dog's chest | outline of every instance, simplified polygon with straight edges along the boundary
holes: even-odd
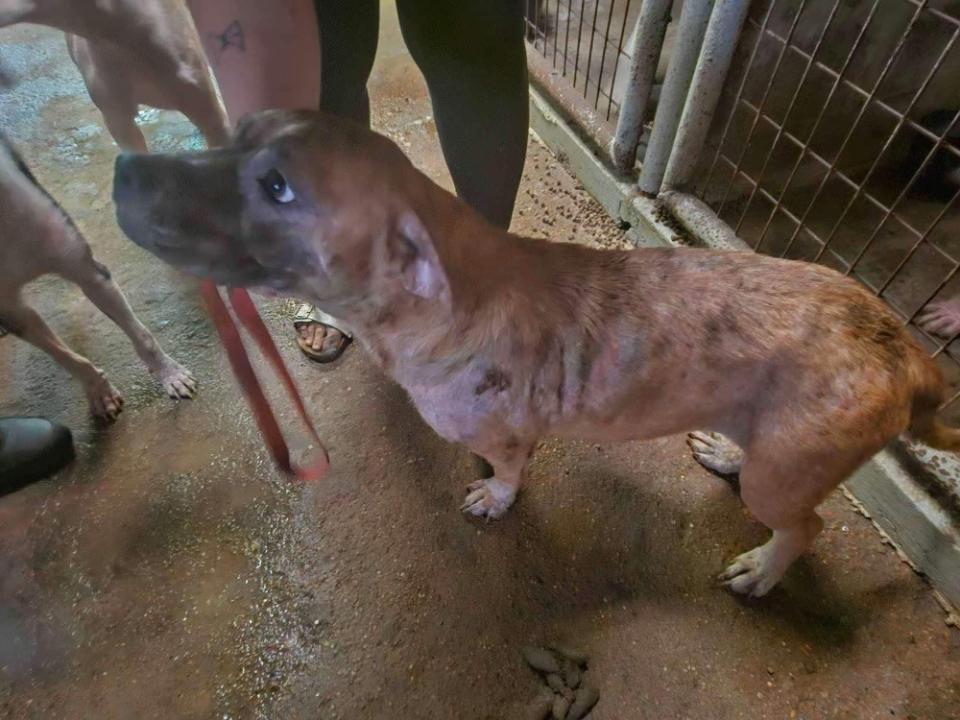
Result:
[[[450,373],[431,369],[405,369],[396,373],[396,379],[407,391],[424,420],[442,437],[453,442],[469,442],[490,429],[491,424],[497,425],[505,421],[516,407],[514,399],[514,379],[506,372],[495,367],[470,367]]]

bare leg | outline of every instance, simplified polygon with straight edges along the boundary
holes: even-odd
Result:
[[[319,107],[321,82],[320,37],[313,0],[286,0],[268,4],[260,0],[188,0],[188,4],[217,80],[230,120],[234,123],[247,113],[270,108],[313,109]],[[302,350],[311,357],[336,359],[348,342],[347,336],[335,327],[316,322],[298,323],[298,340]],[[334,66],[330,76],[340,77],[345,69]],[[366,92],[361,87],[354,87],[355,96]],[[341,7],[350,8],[354,3],[338,3]]]
[[[172,398],[190,398],[196,393],[197,382],[190,373],[165,353],[145,326],[137,319],[122,293],[112,279],[107,269],[90,257],[87,262],[80,263],[73,269],[60,273],[78,285],[87,297],[129,337],[138,355],[146,366],[150,374],[159,381],[165,392]]]
[[[493,477],[476,481],[468,485],[468,493],[460,510],[472,515],[494,519],[501,517],[513,503],[519,488],[526,465],[533,447],[533,443],[520,443],[514,442],[508,445],[485,449],[477,453],[489,461],[494,472]]]
[[[188,5],[214,72],[229,116],[232,123],[248,113],[271,108],[298,109],[312,109],[318,107],[320,88],[319,36],[311,0],[284,0],[266,3],[261,0],[188,0]]]
[[[0,311],[5,326],[12,332],[49,355],[83,385],[89,401],[92,413],[98,417],[109,420],[114,420],[122,410],[123,399],[106,377],[104,373],[87,359],[79,355],[66,346],[38,314],[21,300],[18,299],[9,305],[5,304]]]
[[[960,332],[960,297],[953,297],[945,301],[932,303],[925,307],[916,320],[917,324],[928,333],[944,338],[952,338]]]

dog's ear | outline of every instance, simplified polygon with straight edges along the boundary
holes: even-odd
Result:
[[[400,277],[404,287],[408,292],[423,298],[449,302],[450,292],[448,280],[429,233],[416,214],[411,211],[405,211],[399,217],[388,241],[388,255],[390,264]]]

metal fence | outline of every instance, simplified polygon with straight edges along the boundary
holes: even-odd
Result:
[[[528,41],[535,51],[548,62],[550,67],[595,110],[603,121],[615,123],[625,91],[625,83],[630,56],[627,50],[628,39],[642,0],[525,0],[525,21]]]
[[[917,322],[932,302],[956,297],[960,314],[960,41],[960,0],[753,0],[703,149],[681,174],[697,179],[688,189],[703,199],[758,252],[825,263],[856,279],[886,301],[938,361],[955,389],[947,410],[960,420],[960,342],[957,331],[943,338]],[[526,0],[528,40],[534,55],[543,59],[560,82],[595,114],[598,124],[587,129],[604,146],[627,98],[624,120],[630,116],[628,93],[636,90],[634,35],[652,34],[657,46],[639,48],[659,64],[649,98],[643,98],[636,125],[650,124],[672,45],[672,31],[678,24],[680,0]],[[710,7],[690,1],[690,33],[700,43]],[[673,144],[680,107],[664,112],[667,144]],[[613,144],[614,163],[624,169],[632,166],[633,154],[620,159]],[[678,72],[677,85],[685,89],[693,69]],[[676,146],[662,153],[651,152],[651,161],[663,163]],[[654,173],[653,188],[659,188],[663,167]]]
[[[905,0],[768,0],[752,7],[697,176],[702,179],[694,188],[743,239],[760,252],[824,263],[856,279],[887,302],[940,363],[955,390],[947,409],[960,417],[960,347],[955,330],[940,338],[917,321],[931,302],[960,295],[960,172],[960,2]]]

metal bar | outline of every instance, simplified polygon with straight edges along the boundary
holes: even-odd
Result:
[[[730,129],[737,105],[742,96],[750,69],[753,65],[760,45],[761,37],[759,33],[753,47],[738,86],[734,99],[731,112],[727,119],[717,145],[717,149],[704,181],[703,188],[708,186],[716,169],[723,145]],[[772,13],[775,0],[770,0],[762,24],[761,28],[766,28]]]
[[[795,224],[800,225],[800,218],[785,207],[781,206],[776,208]],[[824,241],[817,233],[807,226],[803,226],[802,231],[806,233],[816,242],[823,246]],[[846,269],[849,264],[841,255],[831,248],[830,253],[837,263]],[[755,188],[760,196],[772,203],[775,202],[775,198],[767,191],[760,187]],[[734,161],[723,154],[720,159],[731,167],[734,167]],[[740,171],[740,175],[749,183],[756,186],[756,182],[742,171]],[[756,251],[759,247],[759,241],[751,248]],[[862,278],[861,282],[868,285]]]
[[[910,112],[919,100],[940,68],[944,60],[949,53],[960,34],[960,27],[958,27],[944,47],[935,64],[909,103],[906,113]],[[902,118],[890,134],[881,150],[876,156],[862,182],[862,186],[866,186],[878,166],[883,156],[905,123]],[[827,244],[831,242],[835,234],[861,192],[859,189],[849,200],[827,238]],[[865,247],[853,262],[854,266],[866,251]],[[838,152],[837,160],[841,156]]]
[[[606,117],[609,122],[613,101],[613,91],[619,66],[621,53],[623,55],[623,42],[626,32],[626,27],[628,19],[631,0],[627,0],[620,32],[617,45],[617,51],[615,55],[613,74],[610,79],[609,89],[607,95],[608,99]]]
[[[600,4],[599,0],[594,0],[594,11],[590,35],[590,40],[588,48],[587,61],[587,67],[584,81],[583,92],[584,99],[587,99],[587,93],[589,88],[590,72],[592,65],[594,44],[597,32],[596,25]]]
[[[583,32],[584,10],[586,0],[581,0],[580,15],[577,35],[576,52],[574,68],[573,82],[573,86],[576,87],[579,64],[580,52]]]
[[[556,69],[558,50],[559,22],[561,0],[557,0],[554,14],[553,43],[552,67]],[[549,17],[549,11],[548,13],[548,19]]]
[[[633,51],[625,97],[622,102],[614,138],[610,147],[610,153],[614,166],[622,172],[631,171],[636,159],[636,153],[662,45],[671,10],[672,0],[644,0],[633,33],[631,44]]]
[[[957,273],[960,268],[960,263],[954,261],[954,266],[951,270],[941,281],[938,285],[918,307],[906,320],[905,325],[914,321],[917,316],[942,290],[953,278]]]
[[[829,91],[807,136],[807,140],[802,142],[802,149],[795,162],[779,195],[773,211],[762,229],[758,243],[762,243],[769,228],[776,211],[781,205],[786,194],[804,158],[804,152],[813,153],[808,147],[809,142],[813,139],[839,86],[841,81],[848,70],[880,5],[880,0],[875,0],[846,58]],[[792,245],[792,239],[784,251],[784,257]],[[784,128],[789,117],[789,113],[784,119]],[[810,58],[808,62],[814,62],[815,55]]]
[[[536,5],[535,34],[535,39],[538,35],[542,35],[542,53],[543,57],[546,57],[546,32],[540,28],[543,18],[543,6],[540,1],[535,0]]]
[[[954,342],[960,335],[960,333],[956,333],[941,344],[931,356],[931,358],[936,358]],[[958,397],[960,397],[960,390],[958,390],[956,394],[949,400],[947,404],[954,401]]]
[[[603,71],[610,38],[610,28],[616,6],[616,0],[610,0],[610,5],[606,27],[604,34],[604,39],[597,82],[597,91],[594,103],[595,109],[599,109],[602,86],[603,75]]]
[[[926,11],[940,19],[956,26],[960,26],[960,18],[933,7],[927,7]],[[925,4],[922,0],[903,0],[904,2],[915,7],[921,6]]]
[[[895,61],[903,48],[906,38],[920,17],[922,8],[918,8],[888,59],[882,71],[874,84],[869,97],[865,100],[856,117],[851,124],[836,154],[836,158],[831,164],[818,186],[813,197],[802,215],[802,219],[804,223],[815,205],[835,168],[836,163],[842,155],[848,143],[855,133],[856,128],[887,75],[892,68]],[[785,253],[789,251],[797,235],[795,230],[788,243]],[[923,0],[924,4],[929,0]],[[826,105],[821,111],[825,111]]]
[[[709,0],[684,0],[675,41],[658,103],[652,130],[643,161],[639,184],[640,191],[650,196],[659,192],[685,101],[701,47],[712,7]]]
[[[737,43],[737,39],[744,24],[749,6],[749,0],[718,0],[713,9],[705,34],[702,48],[679,124],[673,149],[670,156],[664,178],[664,185],[671,189],[683,189],[691,179],[704,144]]]
[[[928,242],[929,235],[946,214],[960,194],[959,189],[950,201],[943,206],[937,216],[930,224],[922,235],[916,241],[907,254],[901,261],[880,288],[877,294],[882,294],[894,279],[900,271],[913,256],[924,242],[939,250],[937,246]],[[909,188],[919,175],[923,168],[938,148],[934,147],[921,166],[899,196],[888,213],[876,227],[867,242],[868,248],[891,215],[900,220],[892,211],[906,194]],[[952,261],[957,262],[945,252],[941,251]],[[955,117],[954,122],[960,117],[960,110]],[[853,266],[860,259],[859,255],[854,261]]]
[[[863,185],[858,183],[841,171],[834,169],[834,177],[853,190],[860,193],[867,200],[881,211],[886,213],[890,207],[864,189]],[[784,130],[781,135],[799,148],[817,162],[829,170],[832,166],[831,162],[808,147],[798,138],[791,133]],[[920,230],[914,227],[908,222],[898,217],[905,228],[913,234],[918,236],[922,234]],[[781,125],[765,114],[761,119],[775,129],[782,129]],[[741,103],[756,113],[757,107],[745,100],[740,100]],[[759,180],[750,180],[759,184]]]
[[[569,0],[568,4],[568,8],[566,30],[564,52],[563,54],[564,64],[562,76],[566,78],[568,63],[568,54],[570,34],[570,22],[572,14],[573,4],[573,0]]]
[[[899,119],[906,118],[906,122],[912,129],[934,142],[937,138],[936,134],[926,128],[918,122],[907,116],[879,98],[874,98],[872,102],[877,107]],[[863,98],[868,98],[871,93],[848,79],[843,77],[842,84]],[[817,61],[813,65],[836,80],[841,74],[821,62]],[[807,53],[795,45],[790,45],[789,50],[809,62],[812,58],[811,54]],[[765,33],[781,43],[786,43],[785,39],[774,31],[767,29]],[[951,146],[946,149],[960,158],[960,150]],[[861,35],[866,27],[866,23],[861,30]],[[756,25],[755,21],[750,20],[752,24]]]
[[[735,172],[739,170],[746,156],[751,139],[762,114],[775,80],[779,71],[788,46],[793,37],[801,16],[805,10],[807,0],[800,0],[799,7],[790,26],[787,38],[787,43],[781,49],[769,77],[757,110],[746,137],[742,145]],[[717,213],[722,214],[732,184],[728,184],[724,190]],[[770,151],[771,155],[775,146],[771,146]],[[775,0],[770,0],[773,5]],[[746,212],[746,206],[743,211]]]

